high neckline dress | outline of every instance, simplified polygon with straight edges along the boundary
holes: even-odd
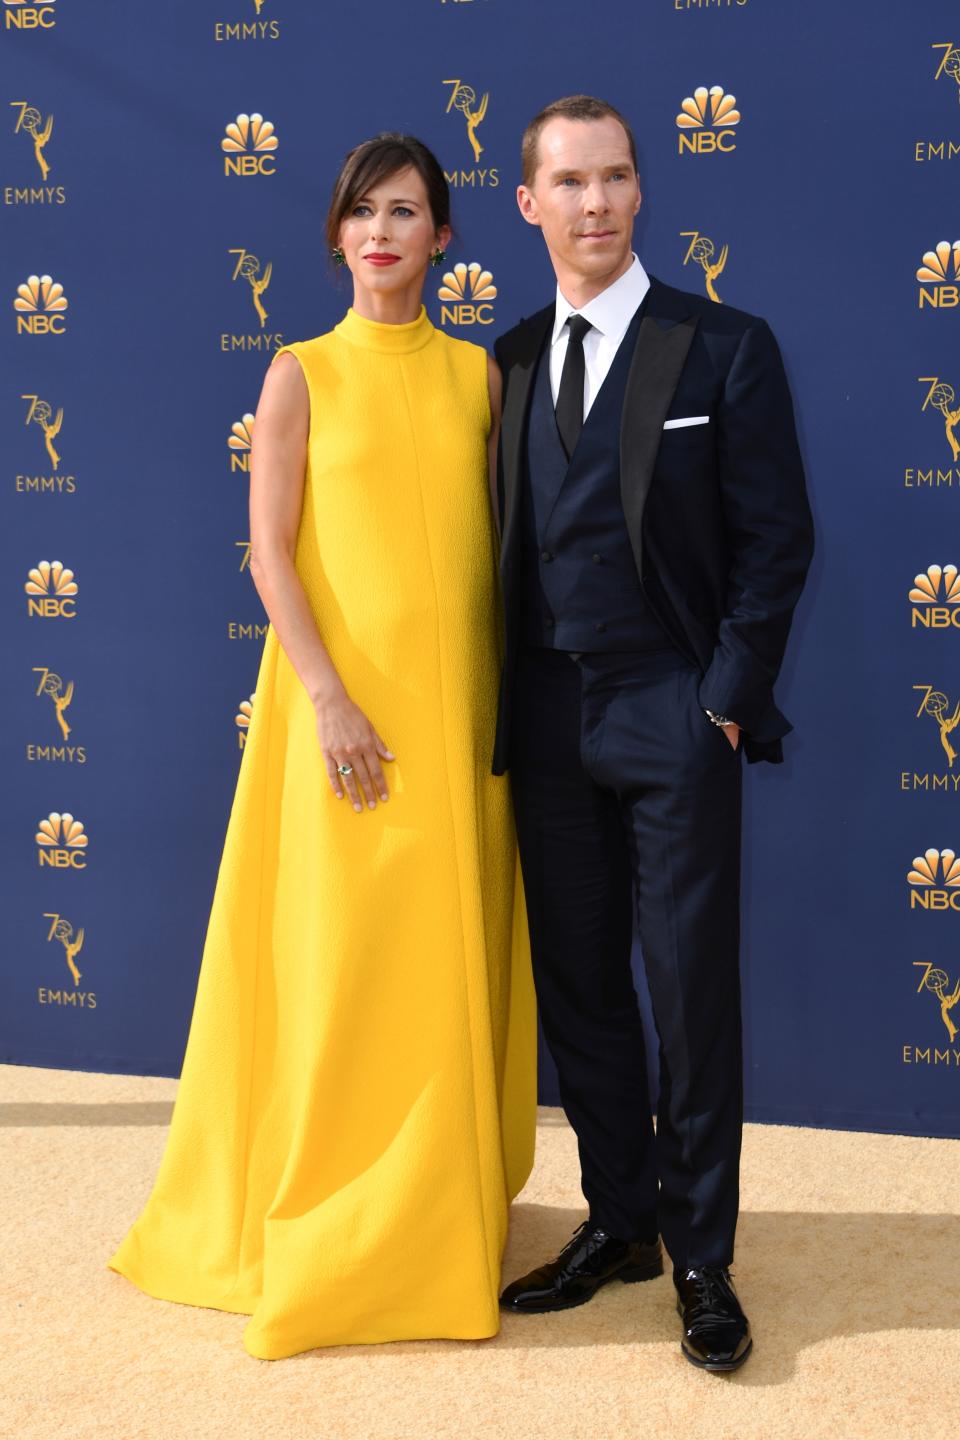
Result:
[[[486,445],[490,422],[485,351],[433,327],[424,309],[409,325],[381,325],[350,310],[332,332],[285,347],[301,365],[311,401],[308,457],[295,563],[325,643],[348,691],[398,758],[388,766],[391,800],[359,816],[330,790],[309,698],[269,626],[213,899],[182,1073],[166,1147],[144,1209],[107,1264],[153,1297],[250,1315],[242,1340],[250,1355],[273,1360],[321,1345],[494,1335],[498,1328],[498,1292],[509,1205],[530,1172],[535,1128],[535,1013],[524,908],[507,780],[491,773],[501,642],[495,547],[486,479]]]

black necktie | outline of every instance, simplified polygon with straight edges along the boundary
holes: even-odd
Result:
[[[583,344],[584,336],[592,329],[591,323],[579,315],[571,314],[568,318],[569,338],[563,366],[555,410],[557,425],[568,460],[572,454],[582,429],[585,367]]]

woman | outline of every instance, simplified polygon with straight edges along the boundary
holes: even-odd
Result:
[[[251,569],[270,620],[206,941],[191,1029],[167,1147],[147,1207],[108,1264],[153,1296],[250,1314],[243,1341],[252,1356],[277,1359],[320,1345],[436,1337],[477,1338],[497,1333],[499,1271],[509,1204],[531,1169],[534,1127],[534,1013],[525,925],[507,785],[491,773],[500,633],[487,464],[496,442],[498,375],[482,349],[435,330],[420,301],[428,263],[442,258],[450,233],[448,189],[436,157],[412,137],[381,135],[351,152],[337,181],[328,220],[328,243],[353,276],[354,304],[333,331],[276,352],[257,409],[251,471]]]

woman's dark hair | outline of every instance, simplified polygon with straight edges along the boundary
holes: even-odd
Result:
[[[450,224],[450,203],[449,188],[440,163],[428,147],[415,137],[396,132],[384,132],[355,147],[345,158],[334,186],[327,219],[327,242],[331,250],[338,246],[340,225],[364,194],[392,175],[411,167],[419,173],[424,182],[435,229]]]

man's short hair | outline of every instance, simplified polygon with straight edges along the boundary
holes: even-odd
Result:
[[[580,121],[595,121],[610,117],[619,122],[623,128],[627,138],[634,170],[638,169],[635,139],[629,123],[615,107],[607,102],[592,96],[580,94],[558,99],[544,107],[528,124],[523,136],[521,152],[523,184],[528,187],[532,186],[539,163],[539,142],[541,131],[550,120],[559,117]]]

